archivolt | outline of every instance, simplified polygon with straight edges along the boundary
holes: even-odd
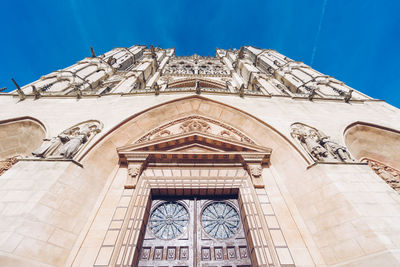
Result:
[[[291,141],[278,131],[263,121],[243,111],[225,104],[199,96],[191,96],[173,100],[147,109],[126,119],[117,125],[104,135],[83,154],[78,160],[89,162],[95,158],[99,160],[103,159],[106,152],[109,159],[114,158],[112,162],[118,161],[117,153],[115,151],[116,147],[132,144],[141,137],[150,132],[154,129],[168,122],[192,115],[197,115],[204,116],[231,126],[246,135],[258,145],[268,147],[273,149],[271,161],[272,163],[276,160],[283,164],[286,162],[296,161],[297,163],[292,166],[294,169],[296,164],[303,166],[309,164],[309,160],[305,157]],[[101,151],[103,158],[99,159],[98,151]],[[101,163],[97,162],[96,165]]]

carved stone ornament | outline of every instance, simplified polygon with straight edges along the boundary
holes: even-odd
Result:
[[[400,170],[391,167],[380,162],[369,159],[364,159],[373,170],[379,176],[393,189],[397,192],[400,193]]]
[[[194,56],[186,57],[172,58],[168,63],[163,72],[164,75],[168,75],[191,76],[195,75],[198,76],[225,76],[229,75],[229,71],[225,69],[223,64],[218,60],[214,58],[206,57],[201,57],[197,55],[192,55]]]
[[[129,164],[128,167],[128,173],[125,185],[125,188],[131,188],[131,189],[136,187],[137,181],[141,173],[143,164],[141,163],[137,163],[139,164]]]
[[[128,169],[128,175],[132,178],[137,178],[139,174],[141,169],[141,165],[132,165],[134,166],[129,166]]]
[[[12,158],[8,158],[4,160],[1,160],[0,163],[0,175],[1,175],[8,170],[15,164],[18,162],[18,158],[16,157],[10,157]]]
[[[257,165],[255,166],[250,166],[250,172],[252,176],[256,178],[260,178],[262,173],[262,169],[261,165]]]
[[[100,132],[103,126],[99,121],[94,120],[90,120],[77,124],[70,128],[65,130],[58,135],[49,139],[44,139],[42,146],[32,152],[33,156],[40,158],[65,159],[72,159],[96,134]]]
[[[197,115],[193,115],[173,121],[150,131],[149,133],[139,139],[136,143],[140,143],[144,142],[158,139],[175,135],[193,132],[200,132],[209,134],[217,136],[220,138],[239,141],[254,144],[252,140],[236,129],[232,127],[211,119]]]
[[[252,183],[255,188],[264,188],[265,186],[265,185],[262,178],[262,171],[263,169],[261,163],[256,163],[258,164],[250,163],[252,164],[248,164],[248,170],[251,177]]]
[[[208,132],[210,129],[211,128],[208,123],[205,122],[201,120],[192,119],[192,120],[185,121],[185,122],[181,124],[180,129],[181,129],[183,133],[194,132],[192,131],[204,132]]]
[[[318,162],[353,162],[355,161],[348,152],[346,147],[341,145],[334,141],[328,136],[318,130],[314,128],[301,123],[294,123],[291,127],[291,136],[300,143],[302,147],[306,150],[313,159]]]

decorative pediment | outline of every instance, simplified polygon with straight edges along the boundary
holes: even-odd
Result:
[[[139,176],[143,169],[149,164],[163,166],[173,164],[188,166],[194,165],[211,166],[219,165],[224,166],[236,166],[240,165],[247,169],[255,187],[264,187],[261,177],[261,171],[264,166],[268,166],[272,149],[257,145],[249,138],[234,128],[213,120],[199,116],[190,116],[169,123],[155,129],[145,135],[133,144],[124,146],[117,149],[121,165],[128,166],[128,174],[127,181],[125,185],[126,188],[135,188]]]
[[[120,157],[120,162],[123,164],[144,160],[142,155],[146,155],[147,161],[160,162],[169,161],[167,162],[176,161],[198,161],[214,163],[217,162],[258,162],[264,165],[269,163],[271,149],[252,144],[223,137],[208,133],[205,129],[210,129],[204,125],[200,126],[196,124],[187,123],[186,126],[192,125],[194,128],[189,131],[165,137],[157,137],[147,141],[133,144],[118,148],[117,150]],[[138,155],[140,159],[137,161]]]
[[[183,133],[200,132],[205,133],[225,139],[230,140],[240,141],[246,143],[255,144],[252,140],[238,130],[232,127],[218,121],[205,117],[197,115],[193,115],[187,117],[176,120],[163,125],[154,129],[135,142],[137,143],[141,143],[171,136],[178,135]]]

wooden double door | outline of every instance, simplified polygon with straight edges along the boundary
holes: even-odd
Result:
[[[181,199],[161,198],[152,200],[150,212],[138,261],[136,266],[143,267],[157,266],[162,267],[248,267],[252,266],[237,199],[213,199],[201,198]]]

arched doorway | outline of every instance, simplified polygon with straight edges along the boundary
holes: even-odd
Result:
[[[145,233],[147,218],[151,213],[152,199],[170,197],[183,197],[188,189],[193,197],[202,192],[201,200],[205,197],[211,202],[220,197],[225,201],[237,201],[235,205],[241,213],[241,224],[246,234],[245,241],[249,244],[248,255],[256,265],[265,266],[284,264],[292,267],[294,263],[279,224],[270,227],[265,219],[278,221],[272,208],[263,181],[272,174],[268,168],[270,164],[285,177],[305,169],[308,163],[305,157],[281,134],[260,120],[235,108],[198,96],[192,96],[159,105],[127,119],[112,130],[82,156],[81,161],[85,168],[81,171],[94,179],[112,175],[112,170],[119,165],[116,176],[125,175],[127,179],[124,192],[121,197],[127,205],[118,207],[110,225],[119,225],[119,228],[109,228],[95,261],[96,266],[111,264],[121,266],[138,262],[143,247],[140,245]],[[167,166],[156,165],[160,163],[174,165],[176,169],[179,164],[193,164],[193,158],[197,163],[213,164],[207,172],[208,177],[202,177],[200,168],[191,166],[188,175],[188,170],[176,172],[159,169]],[[252,164],[261,165],[264,156],[260,158],[256,150],[262,148],[273,149],[273,156],[263,163],[266,168],[250,168]],[[173,159],[177,155],[191,156],[192,163]],[[202,132],[201,128],[206,126],[203,121],[211,125],[211,133]],[[118,236],[113,244],[108,243],[110,235]],[[135,161],[147,163],[142,167],[135,168]],[[228,246],[221,246],[224,255],[228,255]],[[169,135],[173,129],[179,129],[178,135]],[[236,256],[240,256],[240,246],[235,247]],[[203,180],[208,181],[207,186],[201,190]],[[194,132],[185,132],[184,127],[194,129]],[[205,159],[198,158],[198,153],[204,153]],[[215,256],[216,246],[210,249]],[[171,183],[159,182],[166,179]],[[154,256],[154,249],[148,254]],[[286,168],[289,163],[293,168]],[[155,136],[162,139],[153,140]],[[178,144],[184,147],[174,147]]]

